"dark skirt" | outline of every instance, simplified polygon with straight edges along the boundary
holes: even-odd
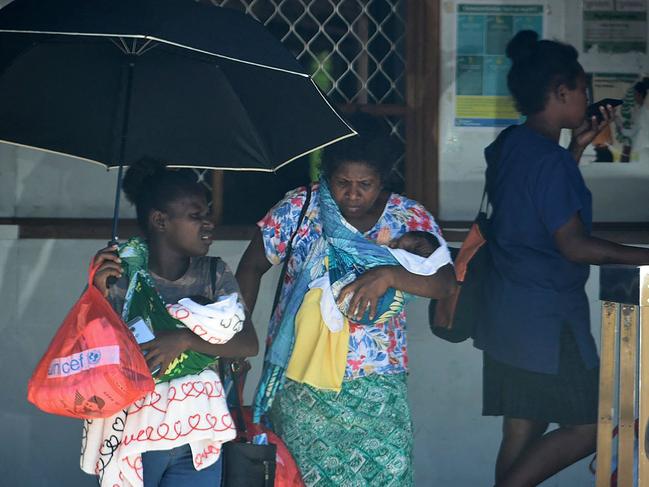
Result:
[[[483,416],[501,416],[567,425],[597,424],[598,391],[599,387],[599,367],[587,369],[582,359],[576,343],[568,328],[564,327],[561,336],[560,362],[558,374],[547,374],[534,372],[518,368],[496,361],[485,352],[483,356]]]

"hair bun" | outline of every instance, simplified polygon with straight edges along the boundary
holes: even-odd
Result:
[[[157,160],[149,158],[144,158],[139,160],[129,167],[124,177],[122,184],[123,190],[127,198],[131,203],[135,204],[138,197],[149,185],[151,180],[165,173],[166,169],[165,165],[161,162]]]
[[[537,32],[530,30],[521,30],[508,42],[506,49],[506,56],[515,63],[530,57],[534,53],[539,41],[539,36]]]

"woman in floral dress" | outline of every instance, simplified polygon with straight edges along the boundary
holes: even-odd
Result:
[[[352,124],[360,135],[324,149],[321,183],[289,192],[258,224],[259,228],[240,262],[236,276],[250,311],[254,307],[263,273],[286,260],[289,241],[293,241],[279,300],[271,318],[263,373],[255,401],[255,419],[267,418],[294,455],[307,486],[412,485],[412,430],[406,380],[408,362],[404,304],[411,294],[437,299],[450,293],[456,284],[447,246],[433,217],[419,203],[384,189],[392,167],[388,139],[382,135],[376,122],[364,116]],[[388,247],[396,247],[422,255],[428,266],[427,272],[410,272]]]

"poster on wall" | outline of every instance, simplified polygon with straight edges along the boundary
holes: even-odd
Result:
[[[505,54],[506,44],[518,31],[528,29],[536,31],[542,36],[543,32],[543,5],[517,5],[459,4],[457,12],[456,38],[457,46],[456,60],[455,127],[502,127],[519,122],[520,117],[508,92],[506,78],[511,63]]]
[[[598,100],[606,98],[614,98],[623,100],[623,105],[617,108],[614,121],[603,131],[598,135],[582,158],[582,162],[615,163],[632,163],[643,162],[649,164],[649,109],[646,102],[646,94],[648,86],[643,89],[642,85],[649,82],[636,73],[593,73],[588,75],[588,87],[591,99]]]
[[[647,52],[647,0],[583,0],[583,48],[585,53],[595,49],[599,52],[610,53]]]

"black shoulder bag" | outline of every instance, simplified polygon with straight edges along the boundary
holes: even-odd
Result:
[[[229,372],[233,380],[234,403],[230,407],[237,430],[237,439],[223,444],[222,454],[223,458],[221,487],[270,487],[274,485],[276,465],[276,453],[277,449],[274,444],[253,444],[247,429],[242,406],[242,399],[243,385],[239,380],[242,371],[236,366],[237,360],[231,362]],[[225,363],[220,361],[221,376],[225,376]]]

